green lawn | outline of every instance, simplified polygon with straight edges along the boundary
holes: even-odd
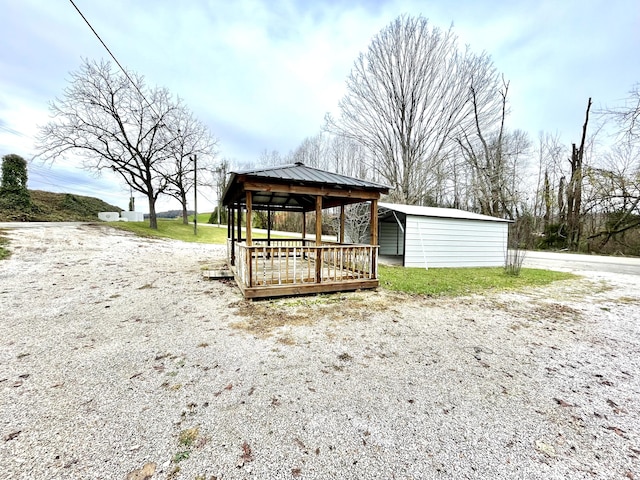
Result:
[[[516,289],[533,286],[541,286],[549,284],[555,281],[576,278],[574,274],[538,269],[522,269],[519,276],[507,275],[502,267],[482,268],[433,268],[429,269],[396,267],[379,265],[379,272],[380,285],[387,289],[409,293],[433,296],[443,295],[452,296],[458,296],[490,290],[499,291]]]
[[[199,213],[197,216],[197,220],[199,225],[208,223],[211,215],[211,212],[207,213]],[[193,215],[188,215],[189,222],[193,222]]]
[[[198,225],[197,232],[197,237],[194,233],[194,224],[184,225],[181,219],[158,219],[158,230],[151,230],[147,221],[143,222],[112,222],[108,223],[115,228],[132,232],[140,236],[149,238],[156,237],[179,240],[187,242],[222,244],[226,244],[227,232],[227,227],[219,228],[216,226],[206,226]]]
[[[194,228],[193,223],[186,225],[183,224],[181,219],[158,219],[158,230],[151,230],[147,221],[143,222],[109,222],[109,224],[115,228],[132,232],[140,236],[150,238],[156,237],[179,240],[189,242],[219,244],[226,244],[227,234],[227,226],[208,225],[206,222],[198,223],[197,232],[197,237],[194,233]],[[253,232],[253,238],[267,238],[265,233]],[[272,238],[288,238],[272,235]]]

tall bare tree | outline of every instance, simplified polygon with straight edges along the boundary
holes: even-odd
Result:
[[[99,173],[106,169],[114,171],[134,190],[143,194],[148,198],[151,228],[158,228],[155,207],[157,197],[165,191],[168,182],[158,166],[167,159],[167,147],[173,140],[167,133],[170,120],[177,107],[166,89],[147,87],[142,76],[129,71],[127,76],[113,69],[110,63],[85,60],[79,70],[71,73],[70,85],[65,89],[63,97],[52,102],[50,108],[53,119],[41,129],[37,141],[39,156],[48,161],[71,153],[82,156],[84,168]]]
[[[572,144],[572,152],[570,160],[571,172],[571,176],[567,186],[566,194],[567,202],[566,233],[567,231],[567,244],[570,249],[578,250],[582,229],[581,215],[582,201],[583,171],[583,165],[588,122],[590,109],[592,104],[591,98],[589,98],[586,110],[580,145]]]
[[[207,175],[212,171],[217,141],[206,126],[193,115],[182,102],[178,100],[169,120],[170,128],[166,129],[168,157],[167,161],[163,162],[162,169],[167,185],[165,193],[179,201],[182,207],[183,224],[188,224],[188,193],[194,188],[195,170],[197,168],[198,183],[202,185]]]
[[[367,51],[358,57],[347,80],[347,93],[339,104],[340,116],[335,118],[328,114],[325,126],[327,130],[354,140],[365,146],[371,153],[372,168],[394,189],[392,195],[396,200],[407,203],[418,203],[429,191],[431,178],[430,173],[454,142],[452,134],[457,128],[465,129],[474,123],[473,107],[470,101],[470,86],[474,85],[480,123],[494,122],[499,111],[499,103],[493,94],[499,77],[489,56],[485,54],[475,55],[468,49],[458,51],[457,40],[451,29],[445,31],[430,26],[427,19],[422,17],[401,16],[374,37]]]

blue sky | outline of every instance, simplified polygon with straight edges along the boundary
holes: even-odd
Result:
[[[166,0],[74,0],[122,64],[146,77],[149,84],[166,87],[181,97],[220,140],[220,156],[243,162],[255,161],[263,149],[288,153],[306,137],[318,133],[326,112],[335,112],[352,64],[378,31],[401,14],[422,15],[441,28],[452,25],[462,44],[469,44],[474,51],[488,51],[497,67],[511,83],[509,127],[527,130],[534,140],[539,131],[558,132],[567,143],[578,141],[588,96],[593,97],[595,108],[619,104],[633,84],[640,81],[640,3],[636,0],[558,0],[550,1],[392,0],[358,1],[254,0],[177,2]],[[70,71],[77,70],[82,58],[107,59],[108,55],[70,3],[65,0],[0,0],[0,17],[4,19],[0,57],[0,154],[17,153],[30,160],[34,153],[33,140],[39,126],[48,121],[48,102],[63,93]],[[52,165],[35,164],[30,170],[29,188],[97,195],[125,209],[129,191],[116,177],[95,178],[78,168],[78,162],[71,157]],[[203,191],[198,205],[208,208],[213,192]],[[160,209],[177,206],[171,201],[161,201]],[[144,198],[139,197],[135,204],[145,211]]]

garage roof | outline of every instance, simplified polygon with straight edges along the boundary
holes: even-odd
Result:
[[[408,215],[416,216],[435,217],[459,219],[475,220],[512,223],[512,220],[504,219],[499,218],[452,208],[446,208],[419,206],[415,205],[397,204],[386,203],[380,202],[378,205],[381,216],[383,216],[391,210]]]

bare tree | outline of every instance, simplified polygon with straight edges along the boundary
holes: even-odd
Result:
[[[468,48],[461,52],[457,48],[457,40],[451,29],[444,31],[429,25],[426,18],[401,16],[375,36],[366,53],[359,55],[347,80],[347,93],[339,104],[340,116],[336,120],[327,114],[325,129],[354,140],[366,147],[371,154],[372,168],[393,188],[392,197],[401,202],[416,203],[428,192],[431,180],[430,173],[437,164],[443,161],[446,152],[453,144],[452,132],[457,129],[467,129],[474,121],[473,108],[469,100],[469,88],[473,84],[478,105],[478,116],[481,123],[494,121],[500,106],[493,95],[498,78],[489,55],[474,55]]]
[[[486,125],[481,122],[481,112],[482,104],[479,100],[474,83],[470,87],[470,99],[473,109],[474,125],[468,130],[460,130],[459,135],[456,139],[463,156],[472,172],[474,197],[481,213],[498,217],[508,217],[514,220],[518,215],[518,196],[520,181],[519,174],[521,163],[526,156],[530,143],[527,134],[520,130],[510,132],[506,129],[507,103],[509,83],[502,79],[502,85],[495,93],[500,100],[500,116],[497,125]]]
[[[79,154],[83,159],[84,168],[100,173],[105,169],[113,170],[133,189],[145,195],[148,199],[151,228],[157,228],[155,205],[158,196],[165,191],[168,182],[158,166],[167,159],[167,146],[173,141],[167,134],[168,125],[176,107],[167,89],[147,88],[144,78],[130,71],[128,77],[113,70],[109,62],[98,62],[85,60],[79,70],[71,73],[70,85],[64,90],[64,96],[52,102],[50,107],[53,119],[41,129],[37,142],[40,157],[46,160],[52,160],[70,153]]]
[[[582,130],[581,142],[579,147],[572,143],[572,154],[570,159],[571,175],[566,191],[567,203],[567,216],[566,220],[567,244],[570,249],[578,249],[580,239],[582,231],[581,215],[582,201],[583,169],[583,164],[589,114],[592,103],[591,98],[589,98],[585,115],[585,119]]]
[[[540,132],[538,138],[538,145],[536,150],[537,158],[536,188],[533,209],[534,220],[542,219],[542,230],[545,231],[551,224],[555,224],[559,215],[558,208],[558,203],[553,194],[557,190],[559,181],[562,174],[562,167],[561,160],[566,150],[562,145],[558,134],[552,134]],[[539,229],[537,222],[534,228]]]
[[[295,162],[300,162],[308,166],[321,169],[331,169],[328,163],[328,159],[326,153],[327,147],[325,138],[322,133],[318,133],[316,136],[305,138],[296,149],[292,152],[292,160]]]
[[[188,193],[194,188],[195,168],[198,170],[197,175],[201,186],[204,182],[205,175],[211,173],[217,141],[206,126],[193,115],[179,99],[169,119],[170,127],[166,132],[167,137],[168,156],[167,161],[163,163],[162,170],[167,185],[165,193],[179,201],[182,207],[183,224],[188,224]]]
[[[618,132],[621,136],[622,140],[632,143],[640,140],[640,83],[637,83],[631,88],[623,106],[608,109],[601,113],[613,120],[618,127]]]
[[[637,160],[640,156],[640,148],[625,142],[621,142],[604,155],[603,164],[600,168],[591,167],[586,169],[585,180],[587,193],[585,200],[585,211],[589,212],[595,223],[594,228],[590,233],[588,239],[592,241],[598,239],[600,243],[594,247],[601,251],[613,238],[622,238],[627,232],[640,226],[640,165]],[[636,244],[635,248],[636,252],[640,247]]]

